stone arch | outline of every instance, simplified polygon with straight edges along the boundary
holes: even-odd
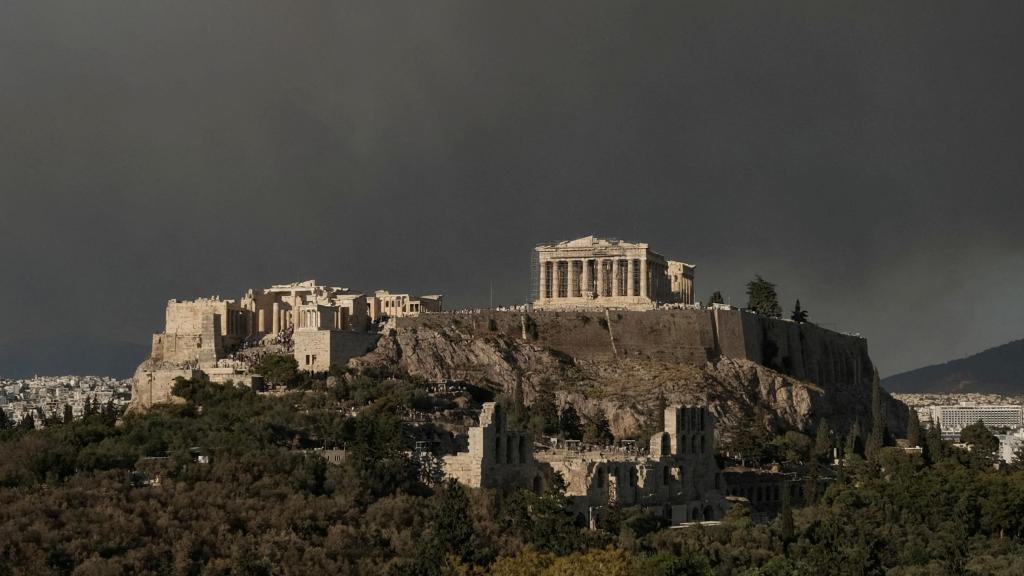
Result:
[[[715,516],[713,508],[709,505],[705,505],[703,512],[703,520],[708,521],[714,520]]]

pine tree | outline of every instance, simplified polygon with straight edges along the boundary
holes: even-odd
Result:
[[[464,559],[468,557],[471,551],[470,546],[474,528],[471,513],[471,503],[465,489],[455,479],[449,479],[443,485],[437,496],[437,533],[440,546],[445,553],[454,554]]]
[[[919,446],[921,441],[921,434],[919,418],[915,409],[911,408],[909,411],[907,431],[907,441],[910,446]]]
[[[808,313],[801,308],[800,300],[796,300],[794,308],[792,313],[791,318],[794,322],[801,323],[807,322],[808,318]]]
[[[535,437],[539,437],[543,435],[554,435],[558,434],[560,429],[559,414],[558,408],[555,402],[555,396],[548,386],[541,385],[533,402],[530,407],[531,419],[530,427]]]
[[[778,302],[775,284],[767,281],[759,275],[756,275],[754,280],[747,284],[748,303],[747,308],[752,311],[762,315],[774,318],[781,318],[782,310]]]
[[[583,440],[588,443],[602,445],[606,445],[612,443],[614,439],[610,429],[610,424],[606,415],[602,409],[598,409],[598,411],[588,419],[584,428]]]
[[[720,291],[714,291],[710,297],[708,303],[709,306],[713,304],[724,304],[724,300],[722,295]]]
[[[559,419],[559,425],[562,435],[567,439],[580,440],[582,436],[579,416],[572,404],[567,404],[561,411]]]

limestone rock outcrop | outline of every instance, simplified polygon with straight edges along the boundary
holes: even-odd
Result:
[[[652,312],[633,312],[645,316],[619,319],[629,337],[613,353],[607,329],[596,329],[598,316],[584,322],[577,313],[526,319],[519,313],[474,316],[432,315],[400,323],[380,340],[375,351],[352,361],[350,366],[391,365],[431,380],[463,381],[510,394],[519,383],[529,404],[540,387],[552,387],[560,403],[570,402],[583,414],[604,410],[617,437],[638,431],[662,401],[671,404],[707,404],[726,433],[758,408],[766,410],[778,428],[812,432],[820,417],[827,418],[833,428],[844,431],[858,418],[862,427],[870,422],[872,366],[862,339],[831,333],[819,328],[794,334],[792,327],[769,325],[763,330],[757,327],[757,350],[789,350],[785,363],[776,358],[771,367],[747,358],[732,358],[715,350],[707,330],[697,329],[689,333]],[[883,393],[890,429],[900,434],[906,426],[907,407]],[[762,345],[773,334],[782,334],[790,343]],[[606,350],[586,335],[588,330],[603,339]],[[672,343],[675,337],[686,339],[678,351]],[[709,344],[701,355],[694,352],[702,341]],[[531,336],[526,323],[541,323]],[[643,328],[647,325],[655,326],[645,338]],[[798,370],[791,358],[801,358]],[[785,373],[787,362],[792,373]],[[732,348],[743,350],[742,343]]]

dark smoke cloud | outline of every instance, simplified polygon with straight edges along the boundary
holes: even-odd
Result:
[[[160,327],[165,299],[213,294],[237,297],[245,288],[312,277],[355,288],[442,292],[452,306],[486,305],[491,283],[501,304],[525,299],[531,245],[593,233],[649,242],[662,253],[698,264],[697,297],[719,289],[735,303],[743,303],[743,284],[757,272],[778,283],[787,310],[796,298],[824,325],[865,335],[884,374],[969,353],[1022,336],[1024,268],[1021,179],[1024,144],[1021,13],[1020,2],[359,2],[32,2],[0,3],[0,293],[5,341],[69,334],[142,344]]]

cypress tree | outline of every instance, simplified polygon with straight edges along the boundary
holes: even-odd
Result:
[[[907,438],[909,446],[920,446],[921,436],[920,423],[915,409],[911,408],[909,414],[907,430]]]
[[[65,404],[63,408],[63,424],[70,424],[73,420],[73,411],[71,405]]]
[[[877,369],[873,372],[872,389],[872,426],[866,449],[866,455],[869,460],[876,461],[884,444],[885,434],[885,417],[882,405],[881,396],[880,380]]]
[[[791,315],[791,319],[795,322],[800,323],[805,323],[808,319],[808,315],[807,311],[802,309],[801,305],[799,300],[796,300],[795,305],[793,311]]]
[[[827,460],[832,447],[831,430],[830,430],[826,419],[823,417],[819,419],[815,440],[813,451],[813,456],[818,459],[823,459]]]
[[[791,486],[784,483],[783,488],[781,508],[778,519],[778,523],[780,538],[786,546],[794,540],[795,530],[791,501]]]

